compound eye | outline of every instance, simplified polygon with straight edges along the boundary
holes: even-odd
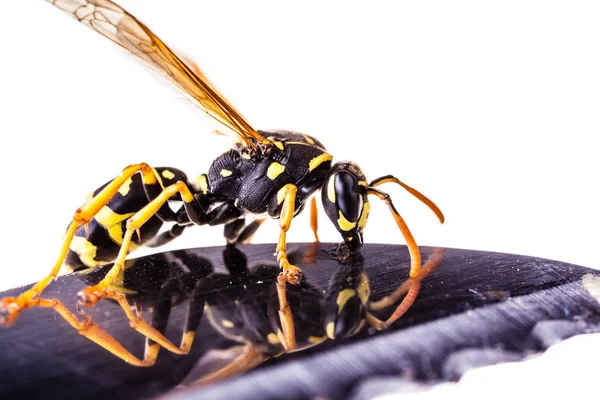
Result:
[[[362,196],[356,192],[356,189],[358,182],[357,178],[351,173],[345,171],[341,171],[336,174],[334,183],[336,195],[336,203],[338,208],[346,219],[349,221],[354,222],[358,221],[362,208]]]

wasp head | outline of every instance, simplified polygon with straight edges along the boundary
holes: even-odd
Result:
[[[368,185],[364,174],[356,164],[348,161],[334,164],[329,176],[325,182],[321,191],[324,210],[336,228],[340,233],[349,249],[353,251],[359,248],[363,242],[362,232],[366,224],[370,207],[367,196],[367,189]]]

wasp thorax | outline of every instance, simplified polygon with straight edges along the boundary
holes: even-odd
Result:
[[[369,211],[369,205],[367,197],[367,189],[368,185],[364,174],[356,164],[351,162],[346,161],[337,163],[332,167],[331,172],[322,189],[322,201],[326,213],[341,234],[344,240],[350,249],[354,250],[362,245],[362,231],[366,223]]]

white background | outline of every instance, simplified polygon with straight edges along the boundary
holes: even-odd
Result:
[[[430,197],[444,211],[448,222],[440,227],[431,211],[394,185],[388,188],[419,244],[489,250],[539,256],[600,269],[597,251],[600,238],[598,134],[600,130],[600,9],[596,2],[516,1],[492,2],[465,1],[400,3],[304,2],[291,5],[278,2],[224,2],[124,0],[120,2],[172,47],[196,61],[215,85],[257,129],[292,129],[317,136],[337,159],[356,160],[370,180],[390,172]],[[37,280],[49,271],[60,246],[60,239],[70,217],[89,192],[120,172],[124,166],[142,161],[184,169],[191,177],[207,171],[210,162],[226,148],[228,142],[208,132],[218,127],[114,45],[42,1],[12,2],[0,4],[3,56],[0,65],[0,169],[2,176],[3,265],[0,269],[0,289]],[[367,242],[404,243],[384,205],[375,203],[364,237]],[[223,241],[220,228],[193,228],[171,247],[221,245]],[[296,218],[289,235],[289,241],[311,240],[307,213]],[[255,242],[275,242],[278,224],[271,222],[255,236]],[[322,214],[320,235],[323,241],[338,241],[340,237]]]

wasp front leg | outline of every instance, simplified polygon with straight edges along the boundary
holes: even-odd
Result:
[[[299,284],[303,274],[299,268],[289,263],[286,248],[286,235],[294,215],[296,199],[297,187],[292,184],[288,184],[279,190],[278,195],[278,203],[282,204],[280,215],[280,235],[276,251],[281,271],[277,280],[277,289],[279,304],[279,315],[283,332],[282,342],[287,351],[293,350],[296,346],[295,331],[292,312],[287,300],[286,283]]]
[[[291,224],[295,211],[295,207],[297,188],[294,184],[288,184],[279,190],[277,195],[278,203],[282,204],[280,215],[280,234],[276,251],[278,261],[283,275],[290,284],[298,284],[302,278],[302,273],[299,268],[289,263],[286,248],[286,236]]]

